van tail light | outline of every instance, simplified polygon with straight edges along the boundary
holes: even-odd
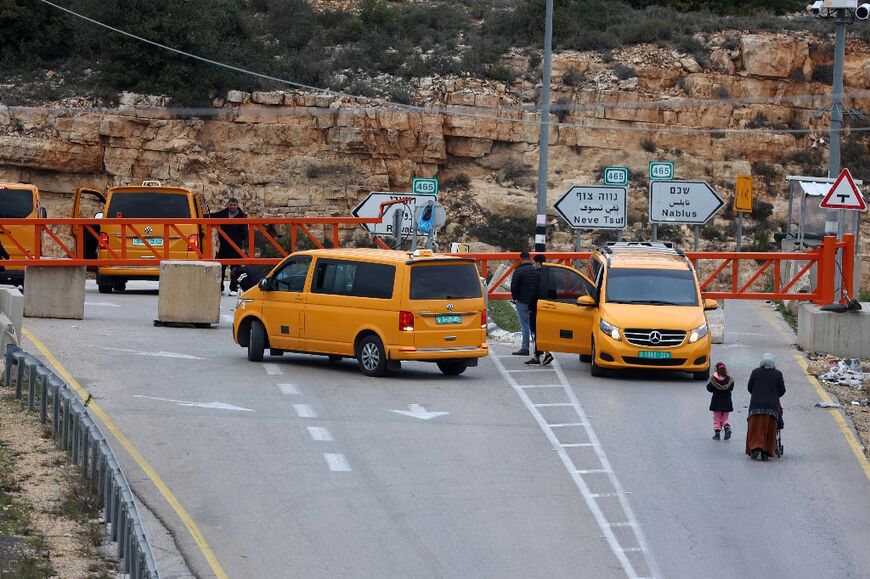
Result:
[[[109,245],[109,238],[107,233],[100,233],[99,236],[99,245],[100,249],[108,249]]]
[[[412,312],[402,311],[399,314],[399,330],[405,332],[414,331],[414,316]]]
[[[187,245],[189,250],[197,250],[199,246],[199,238],[197,234],[190,234],[187,239]]]
[[[487,325],[487,313],[486,309],[485,309],[481,311],[481,327],[486,329]]]

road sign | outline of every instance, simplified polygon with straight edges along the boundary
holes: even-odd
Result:
[[[752,177],[747,175],[738,175],[736,182],[736,194],[733,208],[735,212],[752,212]]]
[[[605,167],[603,175],[604,175],[604,185],[623,186],[627,186],[629,178],[629,169],[625,167]]]
[[[435,195],[417,195],[405,193],[372,192],[351,212],[354,217],[377,217],[379,212],[381,203],[404,198],[409,198],[413,200],[407,204],[396,204],[387,208],[380,223],[362,224],[366,229],[375,235],[394,235],[393,226],[393,212],[402,211],[401,231],[402,235],[409,235],[413,230],[413,220],[416,208],[425,205],[427,201],[436,199]]]
[[[655,223],[677,223],[698,225],[706,223],[725,203],[719,196],[705,181],[652,181],[649,186],[649,221]]]
[[[844,167],[833,185],[820,204],[820,208],[831,209],[856,210],[865,211],[867,206],[848,169]]]
[[[438,180],[433,178],[414,178],[412,181],[412,193],[426,195],[437,195],[438,191]]]
[[[674,166],[673,162],[665,161],[653,161],[649,163],[649,176],[651,180],[670,180],[674,178]]]
[[[573,187],[556,202],[554,207],[557,211],[573,229],[624,229],[627,221],[627,191],[626,187],[602,186],[590,186],[578,185]]]

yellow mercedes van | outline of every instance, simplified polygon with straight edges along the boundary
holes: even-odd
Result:
[[[459,375],[488,354],[484,291],[473,259],[437,254],[424,250],[411,253],[401,251],[361,249],[323,249],[297,252],[287,257],[254,287],[240,296],[234,317],[234,341],[246,349],[249,361],[261,361],[267,347],[272,355],[280,355],[287,351],[326,355],[332,360],[355,357],[362,372],[370,376],[382,376],[405,361],[434,362],[445,375]]]
[[[202,225],[182,224],[174,228],[155,223],[147,224],[123,227],[117,224],[100,224],[98,244],[93,243],[93,235],[85,234],[84,244],[85,256],[103,259],[120,259],[124,246],[126,259],[152,259],[191,260],[200,259],[198,252],[204,241],[204,231]],[[101,201],[104,208],[96,217],[114,218],[119,217],[127,218],[180,219],[202,218],[205,213],[204,200],[189,189],[178,187],[163,186],[157,181],[146,181],[140,186],[112,187],[104,195],[98,190],[82,188],[76,189],[73,207],[73,217],[85,217],[81,214],[86,197],[93,197]],[[97,282],[100,293],[125,290],[127,280],[159,280],[159,263],[152,265],[132,265],[98,267]],[[168,258],[164,244],[168,244]]]
[[[690,372],[697,381],[709,379],[711,343],[705,311],[718,308],[716,300],[702,298],[693,265],[682,252],[662,243],[618,242],[607,245],[592,254],[586,274],[566,266],[545,263],[541,273],[545,295],[539,298],[537,313],[537,349],[544,351],[579,353],[581,361],[590,362],[592,376],[606,376],[608,369],[634,368]]]
[[[40,206],[39,191],[34,185],[18,183],[0,183],[0,220],[5,221],[12,220],[14,224],[7,224],[0,228],[0,242],[11,260],[18,260],[41,255],[42,250],[41,237],[36,234],[36,228],[31,224],[23,224],[27,220],[46,217],[46,209]],[[24,276],[24,266],[19,266],[0,267],[0,282],[23,286]]]

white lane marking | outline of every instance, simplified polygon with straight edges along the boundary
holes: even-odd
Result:
[[[234,315],[223,314],[220,316],[221,320],[227,323],[232,324],[234,323]]]
[[[134,395],[134,397],[147,399],[174,403],[180,406],[187,407],[195,407],[211,409],[228,410],[236,411],[255,412],[251,409],[218,402],[211,402],[203,403],[171,399],[141,395]]]
[[[280,375],[283,373],[279,365],[268,363],[264,363],[263,366],[264,369],[268,375]]]
[[[570,427],[585,426],[586,424],[581,422],[579,423],[565,423],[549,424],[545,424],[550,428],[557,428]]]
[[[288,383],[279,383],[277,385],[282,394],[287,395],[298,395],[300,394],[297,388],[294,384]]]
[[[120,308],[122,305],[110,302],[88,301],[84,301],[84,305],[90,306],[103,307],[111,307]]]
[[[540,372],[541,368],[534,368],[528,369],[522,368],[524,369],[518,369],[506,370],[507,372],[512,373],[521,373],[536,372]]]
[[[598,446],[594,443],[589,442],[591,443],[577,443],[561,444],[560,446],[563,448],[590,447]]]
[[[323,427],[308,427],[309,434],[314,441],[332,441],[334,440],[331,434],[327,428]]]
[[[556,385],[549,384],[545,385],[525,385],[519,386],[520,388],[525,389],[546,388],[562,388],[562,386],[560,385]]]
[[[538,404],[534,404],[535,407],[558,407],[573,406],[573,404],[571,403],[540,403]]]
[[[343,454],[333,453],[324,453],[324,457],[330,470],[334,472],[349,472],[351,469]]]
[[[534,405],[528,395],[507,370],[497,356],[492,360],[505,380],[515,391],[541,428],[548,439],[580,491],[587,506],[592,513],[602,533],[629,579],[639,579],[639,575],[623,550],[596,498],[601,495],[593,494],[583,475],[577,472],[577,468],[566,450],[566,446],[560,443],[553,429],[558,426],[568,426],[569,424],[552,425],[548,424],[541,413]],[[625,492],[617,478],[594,430],[589,423],[588,418],[557,359],[552,364],[559,382],[568,398],[573,403],[579,422],[572,426],[582,426],[586,431],[590,443],[583,443],[593,447],[601,466],[609,475],[609,480],[627,521],[633,523],[631,527],[651,576],[659,576],[643,533],[625,496]]]
[[[576,470],[575,472],[579,474],[594,474],[605,473],[609,472],[604,469],[590,469],[586,470]]]
[[[317,418],[317,415],[313,409],[309,405],[305,404],[294,404],[293,407],[299,418]]]
[[[408,411],[400,410],[389,410],[392,412],[408,416],[429,421],[432,418],[450,414],[449,412],[437,411],[427,411],[421,404],[408,404],[409,409]]]
[[[184,354],[163,351],[155,352],[141,351],[130,349],[107,347],[100,347],[100,349],[130,353],[135,355],[153,357],[161,357],[179,359],[204,360],[205,358]]]

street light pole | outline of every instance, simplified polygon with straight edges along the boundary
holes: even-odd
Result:
[[[545,32],[543,66],[543,80],[541,98],[541,109],[539,147],[539,160],[537,190],[535,241],[535,252],[542,252],[546,250],[547,189],[548,161],[548,155],[550,98],[552,43],[553,0],[546,0]]]

